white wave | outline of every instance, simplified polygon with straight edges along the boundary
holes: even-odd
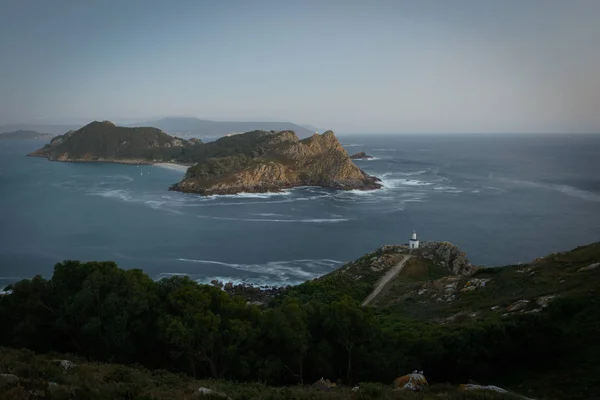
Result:
[[[162,279],[171,277],[176,276],[189,276],[189,274],[187,273],[178,273],[175,272],[171,273],[161,273],[157,276],[156,280],[160,280]]]
[[[156,210],[161,210],[170,212],[176,214],[181,215],[184,213],[182,212],[174,209],[169,206],[171,205],[166,202],[157,201],[153,200],[147,200],[149,201],[144,201],[144,205],[145,204]]]
[[[211,276],[195,279],[196,283],[207,285],[212,285],[212,281],[216,280],[224,284],[231,283],[234,285],[241,285],[246,284],[254,286],[261,286],[266,285],[270,286],[265,279],[249,278],[238,278],[219,276]]]
[[[287,189],[280,192],[255,193],[250,193],[242,192],[235,194],[215,195],[205,196],[208,198],[214,198],[212,199],[221,198],[259,198],[263,199],[278,196],[287,196],[291,194],[291,190]]]
[[[560,192],[569,196],[576,197],[584,200],[591,201],[600,201],[600,195],[595,193],[575,188],[570,186],[562,185],[549,185],[549,188]]]
[[[418,171],[399,172],[397,172],[395,173],[401,175],[406,176],[414,176],[421,175],[425,174],[429,172],[428,170],[420,170]]]
[[[383,149],[379,148],[377,149],[373,149],[373,151],[380,151],[391,152],[395,152],[399,150],[395,149]]]
[[[177,261],[201,264],[218,265],[242,271],[258,274],[263,274],[275,276],[281,280],[286,281],[292,276],[306,280],[317,277],[325,273],[342,264],[341,261],[326,259],[309,259],[285,261],[273,261],[262,264],[250,264],[228,263],[219,261],[178,258]]]
[[[440,185],[433,187],[433,190],[442,191],[450,193],[462,193],[463,191],[455,187]]]
[[[170,163],[157,163],[152,165],[161,168],[179,172],[187,172],[188,166],[178,164]]]
[[[362,144],[354,144],[350,143],[352,144],[342,144],[342,146],[347,147],[354,147],[365,146]]]
[[[247,215],[264,216],[268,217],[271,216],[289,216],[289,215],[273,213],[250,213]]]
[[[397,179],[399,178],[391,179],[381,177],[381,182],[384,187],[389,189],[398,188],[402,186],[417,186],[415,187],[428,186],[433,185],[433,183],[416,180],[403,178],[404,179]]]
[[[226,217],[210,216],[202,215],[198,215],[195,217],[207,219],[224,220],[236,221],[255,222],[276,222],[299,223],[332,223],[345,222],[349,220],[345,218],[325,218],[321,219],[317,218],[305,219],[277,219],[255,218],[242,218]]]
[[[131,195],[129,191],[120,189],[107,189],[103,190],[93,190],[87,193],[89,195],[94,195],[109,198],[116,198],[125,201],[131,201]]]
[[[521,180],[517,180],[502,178],[496,178],[497,180],[506,181],[512,183],[523,185],[531,186],[539,188],[548,190],[557,191],[566,195],[579,198],[583,200],[596,202],[600,200],[600,194],[580,189],[566,185],[553,184],[549,184],[527,181]]]
[[[368,158],[364,158],[356,159],[353,161],[372,161],[381,160],[381,158],[377,157],[372,157]]]
[[[348,190],[341,192],[340,192],[338,196],[334,196],[339,198],[344,197],[344,195],[349,195],[368,196],[372,196],[376,194],[377,190],[364,190],[354,189],[352,190]]]
[[[504,190],[496,187],[490,186],[481,186],[484,188],[490,189],[498,191],[506,191]]]

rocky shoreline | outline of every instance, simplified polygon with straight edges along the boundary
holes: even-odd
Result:
[[[284,293],[292,286],[283,286],[279,287],[264,285],[260,286],[256,286],[244,283],[235,285],[231,282],[224,283],[218,280],[213,280],[210,284],[223,290],[227,293],[233,296],[239,296],[245,299],[249,304],[262,305],[267,303],[275,297]]]

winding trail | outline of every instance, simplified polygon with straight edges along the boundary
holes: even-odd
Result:
[[[396,277],[402,270],[405,264],[411,257],[410,255],[405,255],[401,261],[393,267],[382,277],[373,291],[367,297],[362,303],[362,306],[365,306],[371,303],[380,293],[387,285],[390,281]]]

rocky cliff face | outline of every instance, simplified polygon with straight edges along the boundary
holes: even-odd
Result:
[[[352,162],[332,131],[300,140],[293,131],[272,132],[254,131],[243,134],[224,138],[202,145],[202,154],[196,154],[196,164],[189,169],[182,181],[172,186],[172,190],[210,195],[215,194],[231,194],[243,192],[265,192],[300,186],[318,186],[346,190],[356,189],[363,190],[377,189],[381,187],[378,179],[363,172]]]
[[[457,247],[451,243],[447,242],[422,242],[419,251],[421,257],[447,269],[452,275],[467,276],[472,274],[478,269],[472,265],[466,257],[466,253],[463,252]]]
[[[171,136],[158,129],[149,127],[131,128],[117,126],[108,121],[99,122],[95,121],[76,131],[71,131],[52,139],[50,143],[29,155],[43,157],[56,161],[97,162],[145,163],[174,160],[183,154],[186,149],[197,145],[197,141],[190,141]]]

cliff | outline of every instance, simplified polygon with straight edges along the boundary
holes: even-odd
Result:
[[[117,126],[108,121],[99,122],[95,121],[77,130],[68,132],[52,139],[50,143],[28,155],[48,158],[55,161],[89,162],[146,163],[176,160],[187,149],[195,146],[200,142],[196,140],[185,140],[171,136],[156,128],[148,127],[141,127],[133,128]]]
[[[352,162],[332,131],[300,140],[293,131],[251,131],[243,134],[222,138],[214,142],[203,144],[194,155],[195,165],[189,168],[183,180],[172,186],[171,190],[209,195],[216,194],[232,194],[242,192],[275,192],[287,188],[302,186],[318,186],[336,189],[349,190],[353,189],[364,190],[377,189],[381,187],[378,179],[365,173]]]

